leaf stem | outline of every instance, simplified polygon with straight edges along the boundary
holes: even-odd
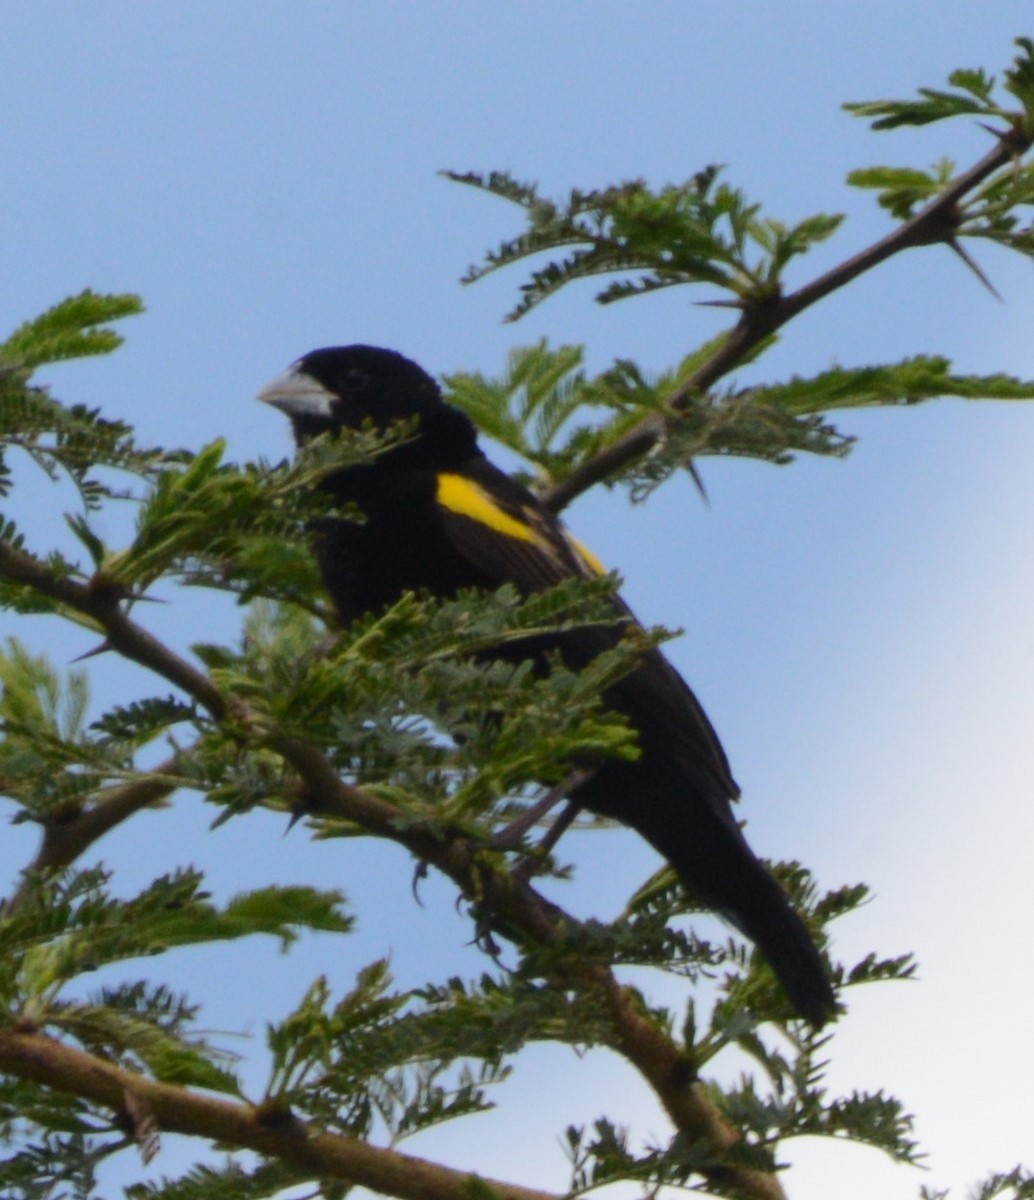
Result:
[[[934,199],[889,234],[792,293],[744,303],[740,319],[713,354],[683,381],[667,400],[668,407],[677,412],[687,408],[690,398],[706,391],[735,368],[765,339],[811,306],[902,251],[924,245],[953,242],[959,224],[959,206],[962,198],[995,172],[1032,147],[1034,137],[1015,128],[1007,134],[997,134],[997,142],[989,152]],[[559,512],[585,491],[641,459],[661,442],[670,422],[664,414],[655,411],[539,497],[552,512]]]

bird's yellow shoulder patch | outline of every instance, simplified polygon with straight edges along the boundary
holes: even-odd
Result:
[[[602,576],[608,573],[600,560],[582,543],[568,533],[564,533],[568,542],[574,551],[577,557],[592,574]]]
[[[536,544],[541,544],[541,538],[532,527],[517,519],[499,507],[488,492],[472,481],[458,474],[438,473],[436,502],[450,511],[470,518],[498,532],[511,537]]]

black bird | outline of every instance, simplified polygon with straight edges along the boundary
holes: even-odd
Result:
[[[334,472],[321,484],[342,502],[353,501],[367,517],[364,523],[331,518],[320,522],[317,555],[327,589],[344,623],[391,605],[408,589],[447,598],[463,588],[495,589],[507,581],[527,595],[576,575],[600,575],[602,569],[533,494],[492,465],[478,447],[476,430],[465,414],[444,402],[436,382],[415,363],[390,350],[355,345],[320,349],[305,355],[261,392],[259,397],[289,415],[299,445],[323,432],[369,425],[382,430],[401,419],[417,417],[417,435],[365,464]],[[641,754],[635,761],[608,760],[572,788],[570,798],[577,805],[631,826],[666,858],[689,888],[754,940],[771,965],[798,1013],[818,1028],[837,1011],[826,968],[807,929],[778,884],[752,852],[732,815],[731,802],[740,794],[719,739],[692,691],[660,652],[651,649],[633,671],[607,691],[606,700],[636,728]],[[562,632],[553,642],[571,667],[581,667],[620,636],[610,626]],[[613,599],[620,615],[633,619],[621,599]],[[539,643],[526,656],[544,654]]]

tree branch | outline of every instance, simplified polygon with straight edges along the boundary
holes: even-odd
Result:
[[[344,1134],[325,1132],[282,1111],[273,1112],[168,1085],[125,1070],[81,1050],[56,1041],[40,1033],[8,1028],[0,1030],[0,1071],[76,1096],[125,1114],[129,1095],[147,1110],[162,1130],[203,1138],[285,1161],[317,1177],[338,1179],[406,1200],[465,1200],[488,1193],[502,1200],[560,1200],[554,1194],[476,1175],[375,1146]]]
[[[465,836],[413,825],[397,807],[343,781],[318,748],[299,739],[265,735],[262,740],[292,766],[304,782],[308,810],[357,822],[376,836],[393,839],[446,874],[502,935],[520,942],[563,949],[581,926],[574,918],[504,870],[496,869],[483,845]],[[555,974],[558,984],[605,998],[613,1027],[607,1044],[629,1062],[654,1090],[676,1128],[692,1141],[705,1141],[717,1159],[740,1139],[697,1082],[693,1062],[636,1004],[633,993],[622,987],[608,968],[580,964],[576,953],[559,956]],[[119,1106],[110,1081],[120,1079],[120,1096],[125,1086],[159,1088],[159,1123],[168,1129],[223,1138],[253,1149],[263,1149],[253,1140],[262,1127],[251,1110],[208,1100],[138,1078],[36,1034],[26,1043],[0,1033],[0,1066],[5,1045],[24,1067],[15,1073],[88,1097]],[[0,541],[0,574],[29,586],[90,617],[106,635],[106,645],[184,689],[219,721],[230,714],[247,729],[251,723],[246,704],[224,700],[205,675],[133,622],[105,590],[54,575],[41,561]],[[320,1158],[319,1172],[374,1185],[397,1196],[450,1197],[456,1195],[457,1181],[472,1177],[423,1163],[434,1184],[412,1186],[411,1160],[347,1139],[295,1130],[286,1144],[279,1140],[267,1151],[298,1162],[296,1151],[287,1152],[300,1138],[309,1153],[320,1138],[330,1138],[327,1152],[341,1169],[328,1171]],[[34,865],[43,870],[67,865],[105,831],[174,789],[166,775],[125,785],[45,839]],[[705,1176],[735,1195],[756,1200],[785,1200],[776,1176],[759,1170],[717,1163],[700,1169]],[[214,1133],[202,1123],[197,1105],[218,1103],[219,1122],[232,1110],[234,1134]],[[402,1179],[386,1187],[379,1174],[386,1162],[406,1164]],[[24,1071],[25,1061],[38,1061],[45,1047],[46,1078]],[[504,1197],[544,1196],[500,1185]],[[261,1136],[282,1139],[288,1135],[266,1131]],[[361,1157],[371,1154],[377,1170]]]
[[[96,802],[85,808],[59,812],[42,819],[43,835],[39,850],[25,872],[26,878],[7,902],[0,902],[0,915],[9,916],[18,908],[26,894],[31,877],[60,871],[73,862],[101,837],[145,807],[156,804],[177,789],[179,766],[177,758],[170,758],[146,775],[104,791]]]
[[[72,862],[95,842],[116,826],[139,811],[164,799],[180,786],[178,759],[174,757],[167,760],[149,773],[103,792],[96,801],[69,820],[61,818],[45,823],[43,841],[36,857],[28,869],[35,873],[61,870]]]
[[[114,649],[128,659],[153,670],[197,700],[216,720],[225,716],[225,705],[222,696],[203,672],[176,654],[128,616],[121,606],[121,598],[96,580],[86,583],[59,576],[44,562],[28,552],[19,550],[0,538],[0,577],[25,585],[90,618],[105,635],[104,649]]]
[[[964,196],[999,169],[1034,146],[1034,138],[1017,130],[999,136],[994,148],[934,199],[885,237],[792,293],[758,302],[746,301],[739,320],[713,355],[696,369],[667,399],[667,407],[677,412],[687,408],[692,397],[708,390],[743,361],[746,356],[764,340],[809,307],[900,252],[923,245],[953,242],[957,231],[959,205]],[[670,422],[663,412],[653,412],[613,443],[577,467],[570,475],[540,494],[540,501],[552,511],[557,513],[592,486],[607,479],[645,456],[662,440]]]
[[[311,811],[359,823],[376,835],[390,838],[408,848],[418,859],[431,863],[453,880],[467,899],[477,904],[495,930],[513,941],[515,932],[534,945],[559,947],[578,942],[579,921],[508,872],[492,868],[481,845],[465,837],[444,837],[439,830],[421,829],[403,820],[403,814],[391,804],[342,782],[317,747],[294,738],[271,738],[266,743],[285,758],[304,780],[306,803]],[[664,1032],[644,1015],[632,992],[620,984],[609,968],[580,964],[575,951],[566,965],[562,958],[554,970],[559,984],[603,996],[612,1020],[612,1033],[607,1044],[639,1072],[659,1098],[675,1127],[691,1141],[705,1141],[717,1158],[740,1141],[740,1135],[724,1118],[697,1080],[693,1062]],[[701,1173],[734,1194],[752,1200],[786,1200],[776,1175],[736,1165],[717,1164],[701,1168]]]
[[[160,675],[195,699],[217,720],[225,717],[225,701],[206,675],[131,619],[106,589],[58,575],[43,561],[0,538],[0,577],[28,587],[89,618],[104,635],[103,649],[111,649]],[[105,792],[98,801],[88,807],[59,812],[43,824],[43,842],[28,870],[34,873],[62,870],[106,833],[137,812],[171,794],[177,786],[173,779],[180,771],[175,755],[146,775]],[[3,907],[8,914],[21,900],[24,884]]]

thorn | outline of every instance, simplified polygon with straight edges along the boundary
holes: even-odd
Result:
[[[693,460],[689,459],[685,464],[686,469],[690,475],[706,507],[710,508],[710,503],[709,496],[704,483]]]
[[[82,662],[88,659],[102,654],[111,651],[113,647],[109,640],[105,639],[102,643],[95,647],[72,659],[70,665]]]
[[[422,900],[419,894],[419,886],[422,881],[427,878],[429,871],[428,865],[426,861],[422,860],[417,863],[414,871],[411,883],[411,890],[415,901],[420,907],[424,907]]]
[[[694,305],[698,307],[728,308],[729,309],[743,310],[746,306],[744,301],[739,298],[734,300],[713,300],[695,301]]]
[[[286,827],[282,835],[285,839],[298,822],[302,819],[305,814],[305,810],[300,807],[292,810]]]
[[[488,956],[501,968],[506,969],[501,958],[502,950],[498,943],[492,935],[491,926],[487,918],[477,917],[475,924],[475,933],[469,944],[476,946],[480,951]]]
[[[129,589],[118,583],[106,578],[99,571],[90,578],[88,585],[91,593],[98,599],[111,604],[145,602],[163,604],[169,603],[169,601],[140,592]]]
[[[945,244],[956,253],[977,277],[980,281],[996,299],[1002,302],[1002,297],[980,267],[962,246],[954,236],[947,239]]]
[[[141,602],[163,604],[169,604],[167,600],[142,593],[134,592],[126,593],[125,599],[132,603]]]
[[[1010,140],[1010,131],[996,128],[982,121],[976,123],[993,137],[1000,142],[1005,142]]]
[[[299,793],[297,801],[291,804],[288,822],[282,837],[286,837],[301,819],[312,812],[311,798],[307,789],[302,789]]]

